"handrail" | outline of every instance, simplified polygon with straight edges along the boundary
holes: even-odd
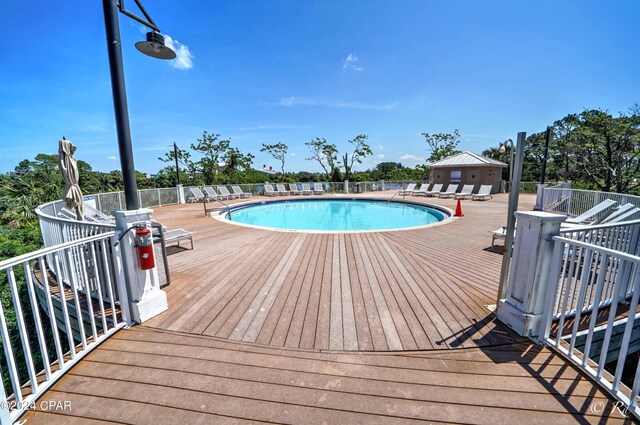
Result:
[[[59,244],[54,246],[42,248],[38,250],[5,260],[0,262],[0,271],[26,261],[33,260],[42,257],[60,250],[69,248],[88,243],[105,238],[111,237],[115,235],[113,231],[94,235]]]
[[[1,361],[7,365],[10,394],[5,391],[4,385],[0,386],[0,418],[3,424],[15,421],[60,378],[100,343],[130,323],[126,288],[119,249],[115,245],[115,232],[106,232],[32,252],[0,263],[0,271],[7,279],[7,284],[10,294],[0,305],[0,334],[3,348]],[[95,287],[98,297],[81,289]],[[8,322],[7,317],[13,317],[16,321]]]
[[[396,197],[394,196],[400,195],[398,194],[402,191],[397,191],[391,198],[387,200],[387,203],[390,203],[392,199]]]

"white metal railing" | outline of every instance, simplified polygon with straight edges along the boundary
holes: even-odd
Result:
[[[115,241],[114,232],[106,232],[32,252],[0,263],[0,279],[6,281],[10,294],[0,305],[0,333],[2,337],[3,356],[1,360],[3,384],[0,388],[0,420],[2,424],[13,422],[23,413],[58,379],[101,342],[130,322],[120,253]],[[94,298],[80,288],[95,287],[97,296]],[[74,266],[75,257],[83,263],[81,269]]]
[[[551,265],[544,309],[543,340],[553,347],[597,381],[628,408],[631,413],[640,419],[640,410],[637,404],[637,399],[640,388],[640,369],[636,364],[634,378],[629,388],[621,383],[622,374],[625,366],[640,295],[640,256],[586,242],[555,235],[553,257]],[[605,370],[605,362],[611,341],[614,323],[620,314],[618,300],[630,297],[626,323],[615,368],[612,374]],[[597,356],[593,356],[592,344],[595,330],[604,331],[604,338]],[[584,335],[583,322],[587,322],[586,341],[582,352],[576,349],[576,340],[579,332]],[[597,330],[599,310],[606,307],[609,311],[603,310],[607,318],[607,324]],[[591,311],[590,315],[580,320],[585,311]],[[600,360],[595,362],[589,355]]]
[[[561,213],[572,216],[578,216],[603,201],[609,199],[616,201],[618,205],[622,205],[630,203],[637,207],[640,207],[640,196],[608,192],[603,192],[568,188],[566,187],[550,187],[544,189],[542,200],[542,209],[548,211]]]

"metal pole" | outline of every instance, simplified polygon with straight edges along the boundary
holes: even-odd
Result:
[[[175,142],[173,143],[174,147],[174,153],[176,169],[177,177],[177,181],[176,185],[179,185],[180,183],[180,174],[178,158],[178,154],[179,150],[176,143]]]
[[[140,208],[137,190],[137,186],[131,140],[126,94],[118,17],[118,8],[116,0],[103,0],[103,4],[107,42],[116,125],[121,168],[123,175],[126,210],[136,210]]]
[[[549,146],[551,130],[548,126],[545,133],[545,145],[543,158],[542,162],[541,173],[540,185],[545,183],[546,175],[546,167],[547,163]]]
[[[518,204],[521,178],[524,155],[525,142],[526,138],[526,132],[519,132],[517,139],[515,161],[513,168],[513,175],[511,187],[509,194],[507,225],[505,239],[505,249],[503,257],[500,280],[499,282],[496,306],[499,306],[500,300],[505,298],[508,283],[509,271],[511,259],[514,237],[516,221],[515,214]]]

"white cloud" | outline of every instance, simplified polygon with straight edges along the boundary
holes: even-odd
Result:
[[[94,132],[105,132],[107,131],[105,127],[97,125],[88,125],[86,129],[89,131]]]
[[[116,160],[119,158],[115,156],[109,156],[108,155],[107,160]]]
[[[343,67],[342,65],[343,70],[346,70],[361,71],[365,69],[360,65],[359,64],[359,60],[358,56],[355,55],[355,53],[349,53],[348,55],[343,62]]]
[[[336,108],[356,109],[377,110],[388,110],[396,108],[398,106],[398,102],[381,103],[367,103],[344,101],[337,101],[318,98],[306,98],[294,96],[284,98],[280,98],[279,105],[288,107],[300,105],[305,106],[320,106]]]
[[[379,150],[384,150],[384,146],[383,145],[379,145]]]
[[[295,157],[296,155],[296,153],[291,153],[290,156]]]
[[[380,154],[376,155],[376,158],[380,159],[380,160],[384,158],[386,156],[383,154]]]
[[[398,158],[402,160],[415,161],[421,161],[424,159],[412,154],[405,154],[399,157],[401,158]]]
[[[194,57],[187,46],[174,39],[168,35],[164,35],[165,41],[166,46],[170,48],[175,51],[177,55],[175,59],[169,62],[174,68],[182,70],[190,70],[193,66],[193,57]]]

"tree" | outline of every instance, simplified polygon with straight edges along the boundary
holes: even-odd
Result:
[[[401,169],[405,168],[401,163],[391,162],[382,162],[378,164],[377,164],[375,168],[378,171],[385,175],[396,169]]]
[[[248,171],[252,169],[254,157],[251,153],[245,154],[241,153],[238,148],[229,148],[225,153],[222,159],[223,159],[226,165],[224,172],[227,174],[231,174],[235,172],[243,171],[244,172]]]
[[[282,176],[281,177],[284,181],[284,168],[286,156],[288,150],[288,146],[281,142],[277,142],[279,143],[269,145],[265,144],[262,144],[261,152],[266,152],[270,154],[276,160],[280,161],[281,167],[281,172]]]
[[[191,144],[191,148],[203,155],[198,164],[203,175],[204,179],[207,184],[211,184],[214,180],[215,176],[219,169],[219,160],[226,152],[229,148],[230,144],[230,140],[223,140],[219,139],[220,135],[214,133],[210,134],[205,130],[201,139],[197,139],[198,144]]]
[[[344,179],[349,180],[350,175],[353,173],[355,164],[361,164],[363,158],[373,154],[369,146],[366,142],[369,137],[365,134],[360,134],[347,142],[354,146],[351,154],[345,153],[342,160],[342,164],[345,171],[344,174]]]
[[[324,171],[328,179],[336,166],[338,149],[335,145],[327,142],[325,138],[316,138],[306,143],[311,153],[310,157],[304,159],[309,160],[314,160],[318,162]]]
[[[453,133],[438,133],[432,134],[424,132],[420,134],[425,137],[425,140],[431,153],[428,158],[428,162],[433,162],[462,152],[457,149],[459,142],[460,134],[456,128]]]
[[[622,113],[617,119],[604,110],[596,109],[583,111],[579,116],[579,126],[577,130],[574,149],[578,159],[575,163],[579,177],[602,191],[614,191],[621,193],[638,188],[640,184],[638,177],[640,170],[640,109],[637,105],[627,113]]]

